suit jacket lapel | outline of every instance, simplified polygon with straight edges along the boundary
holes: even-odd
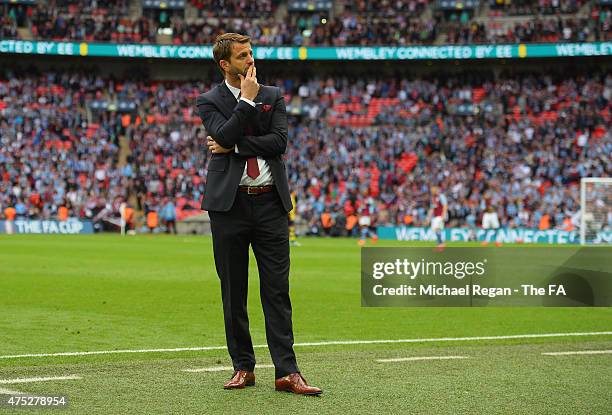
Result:
[[[263,132],[261,128],[260,119],[260,112],[262,107],[263,97],[262,98],[263,92],[263,85],[259,84],[260,86],[258,93],[254,100],[253,100],[256,104],[256,108],[258,112],[257,116],[255,118],[255,127],[257,134],[261,134]]]
[[[219,108],[228,120],[232,116],[233,112],[233,109],[237,103],[237,102],[234,96],[225,84],[225,80],[218,86],[221,96]]]
[[[228,119],[232,116],[234,107],[238,104],[234,96],[225,83],[224,80],[218,87],[220,92],[221,98],[219,107],[221,111],[226,117]],[[260,83],[260,88],[257,95],[254,100],[255,104],[261,102],[262,98],[263,89]],[[255,116],[255,123],[254,127],[257,133],[260,133],[261,129],[261,126],[259,122],[259,116]],[[256,104],[256,108],[259,112],[262,106]]]

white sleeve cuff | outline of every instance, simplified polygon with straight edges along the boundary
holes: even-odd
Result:
[[[253,107],[255,107],[256,106],[254,102],[250,100],[243,97],[242,97],[239,99],[246,102]]]
[[[235,153],[239,153],[239,151],[237,145],[237,143],[234,147]]]

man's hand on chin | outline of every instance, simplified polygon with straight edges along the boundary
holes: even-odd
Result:
[[[254,100],[257,95],[259,91],[259,85],[256,76],[256,69],[254,64],[249,67],[245,76],[238,74],[241,84],[240,88],[241,90],[241,96],[252,101]]]
[[[207,146],[210,151],[214,154],[222,154],[227,153],[233,151],[233,149],[228,149],[223,147],[216,142],[211,136],[207,136]]]

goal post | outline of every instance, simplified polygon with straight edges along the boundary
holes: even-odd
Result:
[[[609,222],[612,218],[612,178],[582,178],[580,186],[580,245],[599,242],[597,236],[600,231],[608,230]]]

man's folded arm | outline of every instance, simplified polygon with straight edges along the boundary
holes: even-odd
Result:
[[[213,103],[203,96],[197,98],[196,104],[201,118],[208,134],[220,145],[225,148],[232,148],[237,144],[243,133],[243,127],[252,122],[257,111],[256,109],[243,100],[239,101],[234,108],[232,116],[228,119],[223,115]]]
[[[278,89],[278,94],[276,98],[271,121],[271,131],[265,135],[257,136],[240,136],[237,142],[237,152],[240,156],[247,157],[254,157],[259,156],[264,157],[284,154],[286,150],[288,133],[287,130],[287,115],[283,96],[280,93],[280,89]]]

